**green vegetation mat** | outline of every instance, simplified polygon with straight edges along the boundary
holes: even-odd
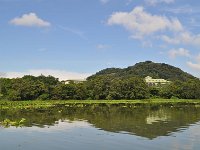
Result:
[[[118,105],[124,107],[129,107],[133,106],[137,107],[144,106],[171,106],[169,107],[176,106],[192,106],[190,105],[200,106],[200,100],[196,100],[176,99],[149,99],[147,100],[65,100],[57,100],[37,101],[0,101],[0,109],[29,109],[46,108],[63,106],[70,107],[82,107],[90,105]]]

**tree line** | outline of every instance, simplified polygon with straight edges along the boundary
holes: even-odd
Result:
[[[3,100],[58,100],[84,100],[88,99],[95,100],[109,100],[116,99],[114,100],[125,99],[129,100],[134,99],[163,98],[169,99],[171,98],[188,99],[200,99],[200,79],[192,79],[185,81],[179,81],[181,80],[174,81],[169,84],[160,86],[149,86],[145,83],[144,78],[137,77],[133,77],[123,78],[121,77],[117,78],[113,76],[108,74],[89,79],[82,83],[75,83],[71,82],[68,84],[61,82],[56,78],[52,76],[43,76],[43,75],[36,77],[28,75],[21,78],[10,79],[4,78],[0,78],[0,99]]]

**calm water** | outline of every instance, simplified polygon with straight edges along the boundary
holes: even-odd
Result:
[[[17,127],[1,125],[0,130],[0,149],[3,150],[81,150],[134,150],[132,149],[141,150],[151,149],[154,150],[167,150],[171,149],[176,150],[192,150],[190,149],[199,150],[200,148],[200,108],[191,107],[173,108],[169,107],[157,108],[133,108],[118,106],[96,106],[94,105],[90,107],[65,107],[53,108],[49,110],[42,109],[34,110],[14,110],[0,111],[0,120],[1,122],[7,119],[14,121],[20,120],[21,118],[25,118],[26,120],[23,127]]]

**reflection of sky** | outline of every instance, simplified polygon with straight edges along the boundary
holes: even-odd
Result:
[[[134,150],[132,149],[143,150],[149,149],[156,150],[183,150],[200,149],[200,122],[178,132],[172,133],[168,136],[161,136],[151,140],[139,136],[117,133],[108,132],[103,130],[100,130],[94,127],[90,124],[85,121],[75,121],[71,122],[67,121],[63,122],[59,121],[58,123],[53,126],[47,126],[43,128],[35,127],[29,127],[17,128],[13,127],[1,130],[0,131],[0,145],[2,150],[11,150],[15,149],[26,150],[78,150],[86,150]]]
[[[58,121],[52,126],[45,125],[43,128],[35,126],[31,127],[23,127],[21,128],[17,127],[19,128],[14,127],[4,128],[4,130],[6,130],[10,132],[12,132],[19,129],[20,130],[24,130],[26,132],[54,132],[63,131],[67,131],[71,130],[75,128],[89,128],[91,126],[88,122],[84,121],[71,121],[67,120],[63,121],[60,120]]]
[[[199,144],[200,142],[200,122],[197,123],[192,125],[184,132],[184,135],[183,135],[180,133],[174,133],[174,137],[175,137],[172,143],[173,149],[176,150],[181,150],[179,149],[188,150],[199,150],[200,148]]]

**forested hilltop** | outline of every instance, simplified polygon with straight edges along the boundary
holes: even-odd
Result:
[[[180,80],[181,81],[186,81],[190,79],[194,79],[197,78],[183,71],[179,68],[167,64],[161,63],[155,63],[151,61],[147,61],[145,62],[141,62],[123,69],[119,68],[108,68],[100,71],[88,78],[89,79],[95,78],[98,76],[107,75],[111,75],[115,77],[121,78],[125,78],[134,77],[132,76],[144,78],[147,76],[150,76],[154,78],[159,78],[166,79],[170,81]]]
[[[114,99],[118,100],[119,99],[138,99],[159,98],[163,98],[196,99],[200,99],[200,80],[197,78],[185,72],[178,68],[165,64],[158,63],[154,63],[150,61],[145,61],[147,62],[142,62],[124,69],[115,68],[111,68],[103,70],[89,77],[88,77],[87,81],[81,83],[71,82],[69,84],[65,84],[65,82],[60,82],[57,78],[50,76],[46,76],[48,77],[42,75],[37,77],[31,76],[25,76],[21,78],[11,79],[4,78],[0,78],[0,99],[4,100],[67,100],[71,99],[80,100],[92,99],[90,100],[101,100],[106,99],[110,100]],[[161,78],[166,79],[172,81],[166,85],[148,86],[144,79],[147,76],[151,76],[154,78]]]

